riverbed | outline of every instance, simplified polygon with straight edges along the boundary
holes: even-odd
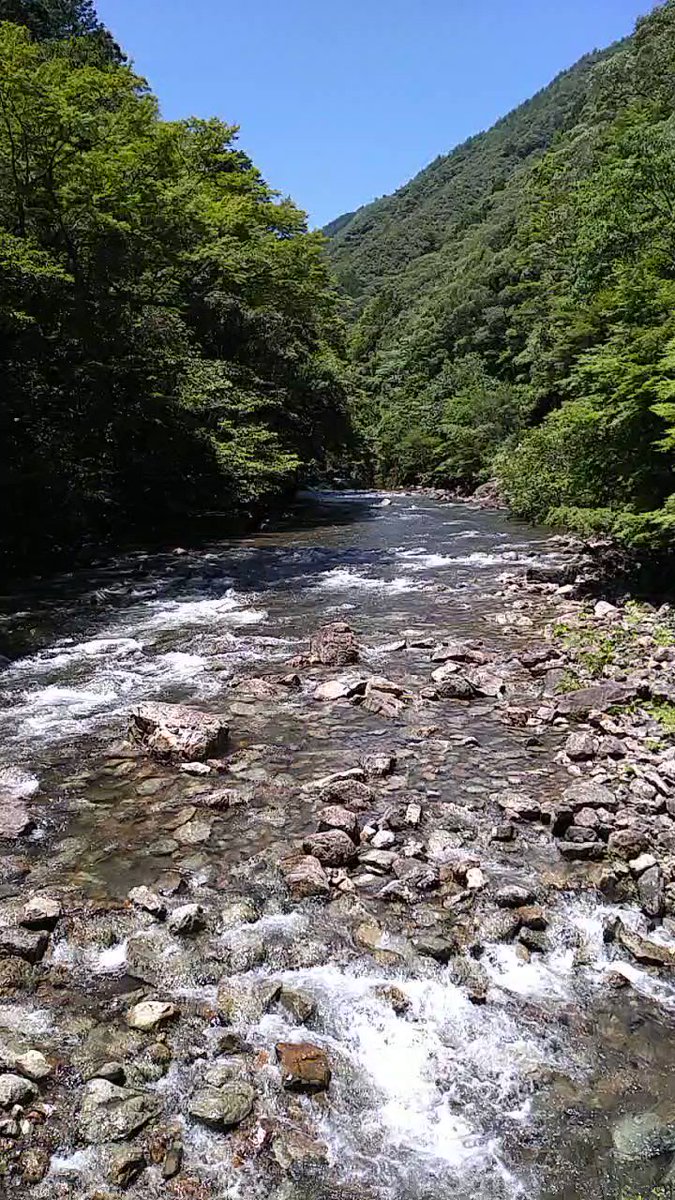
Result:
[[[22,1111],[0,1120],[0,1162],[9,1195],[80,1200],[108,1194],[193,1200],[427,1200],[608,1195],[657,1184],[667,1178],[675,1146],[675,992],[668,974],[626,961],[604,934],[614,914],[639,927],[640,909],[603,892],[600,865],[562,861],[545,823],[505,818],[494,797],[523,792],[546,809],[579,774],[562,755],[567,724],[518,719],[516,708],[537,710],[542,684],[521,662],[563,603],[555,589],[516,590],[529,568],[556,570],[567,558],[563,542],[494,513],[416,495],[314,493],[254,536],[134,556],[25,587],[1,601],[0,790],[30,811],[31,829],[1,846],[0,928],[13,928],[28,897],[47,896],[61,907],[38,963],[10,953],[11,970],[0,974],[0,1051],[8,1063],[30,1048],[44,1054],[50,1069]],[[152,757],[126,739],[130,710],[144,701],[189,705],[228,719],[229,752],[197,773]],[[316,830],[327,801],[357,815],[355,861],[327,869],[326,895],[294,897],[282,864]],[[477,663],[502,664],[504,687],[465,699],[432,696],[433,649],[453,638],[470,647]],[[126,1137],[98,1137],[82,1114],[91,1080],[111,1080],[115,1105],[143,1096],[152,1115]],[[252,1088],[252,1110],[227,1132],[190,1115],[194,1092],[235,1080]],[[330,1085],[313,1092],[283,1087],[276,1046],[301,1041],[320,1048],[331,1067]],[[341,622],[354,630],[359,663],[344,669],[308,660],[308,642],[320,627]],[[367,710],[362,691],[322,701],[316,688],[349,677],[384,680],[401,703],[396,715]],[[170,1019],[148,1032],[129,1027],[128,1010],[147,998],[174,1006]],[[529,916],[508,936],[508,906],[492,899],[507,888],[521,889]],[[171,932],[171,913],[198,904],[202,923],[187,938]],[[139,886],[150,889],[166,910],[155,914],[127,898]],[[120,1147],[131,1147],[129,1179],[117,1173]],[[277,681],[268,697],[246,685],[262,676]]]

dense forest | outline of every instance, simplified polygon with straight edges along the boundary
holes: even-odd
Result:
[[[675,1],[669,0],[640,21],[632,38],[584,59],[489,131],[434,162],[399,192],[333,222],[328,228],[331,259],[352,311],[351,354],[358,374],[357,423],[374,448],[380,477],[389,484],[436,483],[468,490],[496,473],[516,513],[585,531],[608,530],[630,545],[655,546],[673,543],[675,523]]]
[[[229,515],[254,511],[292,488],[300,470],[328,462],[334,448],[344,447],[349,428],[343,358],[344,333],[321,235],[308,232],[304,212],[271,190],[237,142],[237,129],[218,120],[162,121],[154,97],[97,18],[90,0],[0,0],[0,441],[3,459],[0,481],[0,558],[6,568],[34,567],[58,551],[141,538],[161,529],[178,529],[186,515],[211,510]]]

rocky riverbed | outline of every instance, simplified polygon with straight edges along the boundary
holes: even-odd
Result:
[[[586,587],[593,566],[579,546],[511,523],[501,514],[426,498],[371,493],[316,497],[255,538],[150,556],[139,555],[37,586],[4,600],[4,661],[0,678],[0,1189],[40,1200],[175,1197],[179,1200],[437,1200],[448,1197],[620,1195],[667,1181],[675,1150],[675,767],[675,625],[670,608],[600,599]]]

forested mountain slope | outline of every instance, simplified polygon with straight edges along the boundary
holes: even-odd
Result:
[[[352,356],[360,377],[362,426],[374,443],[381,477],[390,482],[430,481],[469,487],[498,470],[515,510],[531,518],[557,520],[587,528],[611,528],[627,541],[668,542],[675,525],[673,465],[675,400],[675,1],[669,0],[638,25],[631,39],[585,59],[496,126],[430,166],[399,192],[333,224],[329,255],[353,306]]]
[[[344,341],[332,279],[322,256],[322,236],[307,232],[305,215],[291,201],[277,199],[236,141],[237,128],[215,120],[161,121],[156,100],[95,16],[90,0],[0,0],[0,565],[32,568],[53,551],[137,538],[161,527],[175,530],[182,517],[209,509],[231,514],[257,508],[287,491],[308,463],[323,463],[348,436],[347,398],[341,361]]]

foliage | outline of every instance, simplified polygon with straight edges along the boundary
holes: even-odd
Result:
[[[582,532],[608,531],[630,546],[652,549],[672,545],[675,526],[673,475],[675,448],[675,0],[668,1],[639,23],[633,38],[587,58],[493,128],[433,164],[399,192],[333,224],[329,253],[346,291],[355,298],[351,347],[361,387],[370,398],[373,436],[381,476],[397,482],[432,479],[468,489],[496,471],[517,515],[571,526]]]
[[[85,540],[129,536],[205,509],[233,514],[271,501],[293,485],[304,463],[321,462],[349,439],[342,331],[320,235],[308,233],[303,212],[271,192],[245,153],[236,147],[236,128],[215,120],[162,121],[146,84],[123,62],[91,52],[91,28],[80,37],[33,39],[20,23],[0,24],[0,442],[5,460],[0,478],[0,551],[15,564],[33,564],[41,554]],[[85,24],[95,20],[90,5],[44,2],[41,11],[76,9]]]

